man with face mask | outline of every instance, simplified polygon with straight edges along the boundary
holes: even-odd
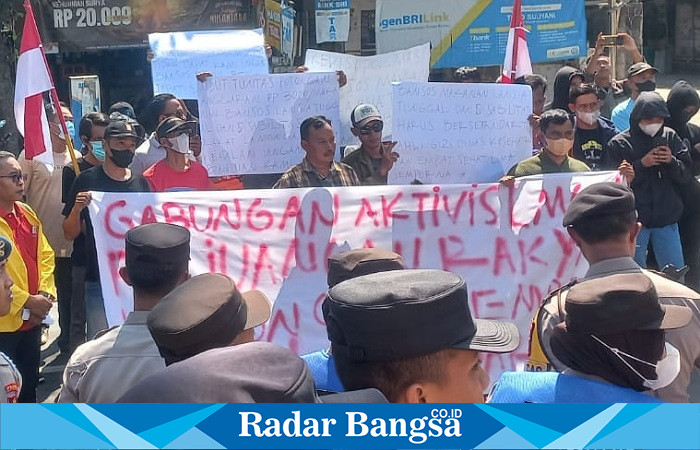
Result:
[[[659,70],[644,62],[640,62],[629,66],[626,86],[629,91],[630,98],[616,106],[612,112],[611,119],[617,129],[623,131],[630,129],[630,122],[631,114],[637,99],[642,92],[652,92],[656,90],[656,75]]]
[[[685,278],[685,284],[700,292],[700,183],[697,178],[700,174],[700,127],[689,122],[700,108],[700,97],[694,87],[685,81],[679,81],[672,87],[667,100],[670,116],[666,121],[666,125],[678,133],[679,137],[685,141],[693,162],[691,169],[693,177],[681,192],[684,205],[684,212],[679,224],[679,228],[685,261],[690,269]]]
[[[71,289],[70,326],[70,347],[71,352],[85,341],[85,276],[86,272],[85,249],[85,236],[81,233],[73,242],[73,250],[71,256],[72,269],[71,274],[72,285]],[[82,118],[79,125],[80,138],[83,145],[83,156],[77,159],[80,173],[104,163],[105,155],[102,144],[105,130],[110,121],[103,112],[91,112]],[[63,167],[62,182],[62,204],[67,203],[74,182],[77,176],[71,163],[70,164]]]
[[[507,185],[512,184],[515,178],[532,175],[569,172],[589,172],[590,168],[584,163],[569,156],[574,140],[574,133],[573,120],[565,110],[555,109],[544,112],[539,121],[541,140],[544,144],[542,151],[536,155],[517,164],[510,169],[507,175],[500,179],[500,183]]]
[[[71,260],[72,246],[70,241],[64,238],[61,226],[62,219],[61,210],[62,176],[63,168],[71,166],[71,158],[67,147],[65,134],[61,126],[58,111],[52,103],[45,106],[51,135],[52,164],[46,164],[35,159],[27,160],[22,152],[18,159],[23,173],[27,174],[25,185],[25,202],[32,207],[44,225],[44,231],[49,242],[55,253],[55,264],[54,275],[57,291],[60,332],[57,342],[59,349],[62,353],[68,353],[70,349],[69,335],[71,312]],[[66,122],[69,134],[73,136],[73,117],[69,109],[64,104],[58,106]]]
[[[600,101],[597,95],[598,91],[594,85],[589,84],[572,87],[569,98],[569,109],[575,116],[575,135],[573,149],[573,156],[587,164],[593,171],[606,169],[605,158],[607,144],[618,132],[609,120],[601,117]]]
[[[141,175],[133,174],[129,168],[139,139],[132,124],[124,121],[116,120],[110,122],[105,131],[102,143],[105,153],[105,160],[102,165],[82,172],[76,179],[63,210],[63,229],[65,237],[70,240],[76,239],[81,233],[85,234],[86,243],[85,248],[86,273],[85,292],[85,308],[87,327],[87,340],[92,339],[97,332],[107,328],[107,324],[100,283],[94,234],[87,207],[91,201],[90,191],[111,192],[151,192],[148,183]]]
[[[185,121],[175,117],[171,117],[163,120],[156,129],[155,134],[159,142],[167,151],[166,158],[160,161],[144,171],[144,176],[154,192],[161,192],[191,190],[212,190],[212,185],[207,170],[201,163],[189,159],[190,150],[189,146],[190,138],[195,131],[196,121]]]
[[[700,368],[700,341],[696,338],[700,332],[700,294],[655,272],[644,270],[633,259],[637,237],[642,226],[637,220],[634,195],[631,189],[618,183],[607,182],[594,184],[582,190],[571,202],[564,216],[563,224],[589,265],[583,281],[619,274],[642,275],[651,281],[662,305],[688,306],[693,312],[693,318],[687,326],[681,329],[667,331],[667,340],[680,352],[681,368],[677,377],[670,385],[659,390],[655,395],[667,402],[689,402],[688,388],[694,367]],[[553,354],[550,341],[555,329],[566,320],[566,301],[570,288],[576,283],[572,283],[549,294],[537,309],[530,331],[529,351],[526,369],[532,371],[563,371],[568,367]]]
[[[170,117],[174,117],[184,120],[189,120],[191,116],[183,101],[168,93],[157,94],[146,107],[140,117],[139,122],[150,135],[137,149],[131,168],[134,173],[141,175],[145,170],[166,157],[167,151],[159,142],[158,138],[155,134],[156,127],[165,119]],[[194,160],[196,158],[201,161],[200,155],[201,151],[201,140],[198,135],[192,134],[190,141],[190,147],[191,153],[189,157]]]
[[[596,86],[589,84],[584,84],[571,88],[569,108],[575,115],[575,132],[574,145],[572,154],[575,159],[585,162],[592,171],[609,170],[620,170],[630,183],[634,178],[634,170],[629,162],[623,161],[618,168],[610,164],[607,148],[608,142],[618,133],[613,124],[607,119],[601,116],[600,106],[601,102],[598,97]]]
[[[685,266],[678,229],[678,224],[683,212],[683,202],[679,192],[691,179],[690,167],[692,163],[686,145],[672,129],[664,127],[664,122],[669,116],[667,105],[659,94],[651,92],[643,92],[637,98],[631,117],[631,128],[613,138],[608,145],[612,164],[619,164],[624,160],[629,161],[634,168],[635,178],[631,185],[636,197],[636,204],[639,220],[643,226],[638,238],[635,260],[640,266],[646,267],[647,249],[650,239],[653,246],[659,269],[671,264],[678,268]]]

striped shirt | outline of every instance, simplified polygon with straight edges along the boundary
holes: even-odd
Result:
[[[301,163],[287,170],[272,188],[276,189],[285,188],[324,187],[360,186],[361,184],[355,171],[349,166],[345,164],[337,162],[332,162],[329,173],[325,177],[305,158]]]

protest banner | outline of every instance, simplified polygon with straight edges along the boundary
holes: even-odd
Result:
[[[293,74],[253,75],[221,77],[214,76],[199,84],[199,108],[202,139],[202,161],[211,176],[275,173],[283,172],[292,166],[301,162],[305,154],[300,145],[299,124],[308,117],[322,115],[330,118],[333,123],[338,124],[338,81],[335,73],[310,74]]]
[[[350,24],[350,0],[316,0],[315,7],[315,13],[316,43],[333,42],[346,42],[348,39]]]
[[[341,70],[347,75],[347,85],[340,89],[340,104],[341,118],[340,127],[336,127],[336,137],[342,147],[360,143],[350,130],[352,126],[350,115],[354,107],[362,103],[374,104],[381,111],[384,121],[384,136],[390,136],[392,132],[392,92],[391,83],[398,81],[411,81],[428,82],[429,68],[430,48],[428,43],[407,50],[379,55],[365,57],[308,49],[306,55],[305,64],[311,72],[323,72]]]
[[[160,33],[149,34],[149,42],[155,58],[151,61],[154,93],[170,93],[182,99],[197,99],[197,85],[196,74],[207,70],[219,76],[242,74],[268,74],[268,64],[264,49],[264,40],[261,29],[256,30],[217,30],[190,32]]]
[[[327,286],[327,260],[330,255],[353,248],[376,247],[389,248],[401,253],[408,268],[437,268],[461,274],[468,284],[470,308],[476,317],[515,321],[521,333],[521,347],[509,355],[485,355],[485,365],[494,381],[501,372],[522,365],[526,359],[528,327],[534,311],[546,293],[585,273],[586,263],[562,226],[562,216],[572,197],[584,187],[597,182],[620,179],[619,173],[598,172],[582,174],[559,174],[518,179],[513,189],[494,184],[353,187],[152,194],[93,193],[90,211],[94,229],[106,313],[110,325],[122,323],[133,306],[131,292],[117,274],[124,261],[124,237],[127,230],[142,223],[167,222],[187,227],[192,234],[190,271],[193,275],[205,272],[217,272],[229,275],[241,290],[260,289],[274,302],[273,318],[257,333],[259,338],[275,342],[302,354],[328,347],[321,308]]]
[[[498,65],[503,64],[513,4],[513,0],[434,0],[430,2],[411,2],[403,0],[378,0],[376,10],[376,44],[378,53],[392,52],[427,42],[431,43],[431,68],[451,68],[465,65],[474,66]],[[585,4],[584,0],[523,0],[524,23],[528,31],[528,48],[533,62],[547,62],[586,56],[587,49]]]
[[[395,149],[401,156],[389,173],[389,184],[408,184],[415,180],[425,183],[463,183],[469,180],[480,182],[495,182],[515,164],[532,155],[531,130],[527,117],[532,113],[532,95],[529,87],[522,85],[455,83],[427,83],[401,82],[393,85],[393,139],[399,142]]]

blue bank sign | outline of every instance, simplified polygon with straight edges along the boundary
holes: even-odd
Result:
[[[378,0],[376,20],[376,40],[378,52],[383,53],[404,49],[427,42],[431,43],[431,66],[437,68],[467,65],[480,66],[503,64],[504,56],[512,10],[513,0],[436,0],[429,2],[410,2],[403,0]],[[528,35],[528,45],[533,62],[545,62],[579,57],[586,55],[586,21],[584,0],[523,0],[523,12]]]

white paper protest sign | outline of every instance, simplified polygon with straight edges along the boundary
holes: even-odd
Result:
[[[430,46],[426,44],[405,50],[379,55],[364,57],[307,49],[305,65],[313,72],[343,70],[347,76],[348,84],[340,89],[340,102],[341,120],[340,127],[335,127],[340,144],[344,146],[360,143],[350,130],[352,126],[350,115],[354,107],[361,103],[369,103],[374,105],[381,111],[384,121],[384,136],[390,136],[392,132],[392,99],[391,83],[398,81],[415,81],[428,82],[429,72]]]
[[[305,152],[301,149],[299,125],[308,117],[320,115],[328,117],[336,125],[339,121],[339,97],[336,73],[297,74],[299,73],[268,75],[246,75],[223,77],[214,76],[199,84],[198,98],[202,141],[202,161],[211,176],[274,173],[283,172],[292,166],[301,162]]]
[[[416,180],[426,183],[463,183],[468,180],[479,182],[495,182],[515,164],[532,155],[531,129],[527,120],[532,111],[532,100],[530,87],[523,85],[452,83],[427,83],[401,82],[393,85],[393,139],[399,142],[395,150],[401,156],[389,174],[389,184],[407,184]]]
[[[268,74],[268,63],[264,48],[264,38],[261,29],[256,30],[221,30],[149,34],[149,42],[155,58],[151,61],[154,93],[170,93],[182,99],[197,99],[196,73],[207,71],[219,76],[239,74]]]
[[[530,320],[545,294],[586,273],[587,264],[561,224],[564,211],[575,194],[590,184],[621,179],[618,173],[559,174],[519,179],[513,188],[491,184],[355,187],[212,192],[144,193],[93,193],[90,210],[95,236],[105,308],[110,326],[122,323],[133,306],[131,289],[119,278],[119,268],[124,265],[124,237],[127,230],[142,223],[165,222],[187,227],[191,234],[191,275],[215,271],[230,276],[241,291],[260,289],[275,303],[271,320],[257,331],[257,337],[280,344],[300,353],[329,348],[321,308],[327,288],[327,264],[328,256],[354,248],[379,247],[400,252],[407,267],[441,269],[460,274],[466,281],[473,316],[514,321],[520,330],[521,344],[515,353],[503,355],[486,354],[484,363],[494,381],[503,370],[513,370],[524,363],[527,353],[527,339]]]

